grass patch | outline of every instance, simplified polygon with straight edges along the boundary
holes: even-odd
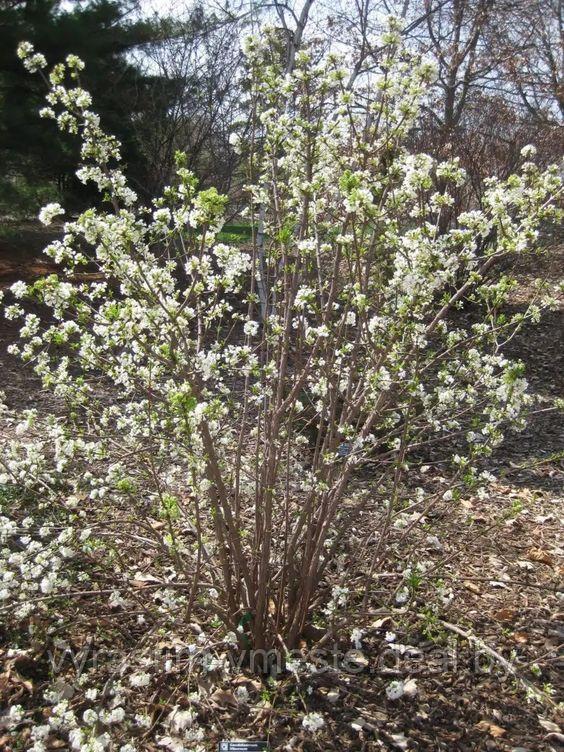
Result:
[[[222,242],[231,242],[236,243],[249,242],[252,237],[252,225],[240,223],[231,223],[224,225],[221,231],[218,235],[218,239]]]

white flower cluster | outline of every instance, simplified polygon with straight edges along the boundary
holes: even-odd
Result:
[[[22,61],[25,67],[29,72],[34,73],[47,66],[47,61],[45,57],[42,53],[36,53],[32,44],[28,42],[23,42],[18,45],[17,54]]]
[[[42,224],[46,225],[50,225],[55,218],[60,215],[64,214],[64,209],[57,203],[49,203],[41,209],[39,215],[39,219]]]
[[[89,578],[87,571],[72,573],[72,562],[80,555],[80,548],[77,544],[77,531],[69,514],[64,510],[57,509],[50,511],[47,504],[38,504],[32,499],[26,499],[26,493],[17,505],[13,500],[23,493],[18,486],[4,485],[0,500],[0,610],[8,608],[16,619],[25,618],[38,609],[45,611],[48,598],[58,593],[68,591],[75,582],[86,582]],[[0,479],[5,483],[11,477],[8,473]],[[33,465],[25,470],[34,475]],[[13,465],[15,460],[8,460],[8,466]]]
[[[308,732],[314,733],[323,728],[325,724],[325,720],[321,714],[316,712],[312,712],[304,716],[302,720],[302,725]]]

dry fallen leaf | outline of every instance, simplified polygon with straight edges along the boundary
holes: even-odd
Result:
[[[408,738],[402,733],[392,734],[391,733],[390,738],[394,747],[401,750],[407,750],[409,742]]]
[[[392,620],[390,616],[386,616],[386,617],[378,619],[371,623],[369,626],[370,629],[381,629],[391,624]]]
[[[481,594],[481,590],[479,586],[473,582],[469,581],[470,580],[466,580],[461,584],[468,590],[474,593],[479,595]]]
[[[209,699],[213,703],[218,706],[227,706],[236,707],[238,706],[238,702],[233,693],[225,690],[217,689],[211,695]]]
[[[535,561],[551,566],[554,564],[554,560],[552,556],[546,551],[542,549],[538,548],[531,548],[527,553],[528,558],[533,561]]]
[[[517,610],[515,609],[505,607],[501,609],[494,613],[494,617],[499,621],[503,621],[507,622],[514,621],[517,614]]]
[[[256,691],[260,691],[262,689],[262,685],[260,681],[244,675],[245,674],[242,674],[235,676],[231,683],[236,686],[246,686]]]
[[[543,524],[554,519],[554,515],[553,514],[549,514],[547,515],[538,515],[533,518],[533,521],[539,524]]]
[[[490,722],[485,720],[481,720],[475,727],[481,731],[489,733],[491,737],[498,738],[503,736],[507,733],[506,729],[505,729]]]
[[[560,733],[561,731],[560,727],[555,723],[539,715],[538,720],[542,728],[548,732],[555,733]]]
[[[347,654],[347,660],[357,666],[365,668],[369,663],[368,659],[361,650],[350,650]]]
[[[362,731],[365,725],[364,720],[360,717],[351,722],[351,728],[356,731]]]
[[[152,575],[143,573],[139,571],[135,573],[134,578],[130,580],[131,584],[136,587],[144,587],[148,583],[161,583],[161,581],[156,577]]]

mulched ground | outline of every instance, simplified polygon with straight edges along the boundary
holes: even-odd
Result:
[[[216,688],[201,711],[210,730],[209,750],[222,738],[270,739],[274,750],[389,750],[547,752],[564,748],[557,704],[561,699],[562,660],[559,652],[564,636],[564,605],[561,587],[563,565],[560,511],[564,484],[562,416],[550,411],[536,415],[524,432],[511,436],[486,465],[497,478],[487,498],[467,497],[456,505],[444,503],[435,509],[428,525],[414,539],[416,555],[435,566],[405,608],[389,608],[399,575],[392,552],[379,573],[381,585],[367,612],[359,612],[359,628],[363,629],[362,655],[355,665],[314,673],[297,684],[294,676],[285,674],[273,689],[242,672],[235,682]],[[507,354],[524,359],[533,389],[546,397],[564,396],[563,311],[549,313],[538,326],[514,338]],[[0,363],[3,388],[11,405],[51,408],[53,403],[34,378],[4,350],[17,333],[17,324],[0,320]],[[0,242],[0,289],[20,278],[32,278],[51,269],[37,258],[37,249],[46,239],[31,225],[20,239],[17,261],[13,261],[13,240]],[[513,303],[518,307],[526,301],[531,277],[544,273],[554,281],[560,272],[564,257],[562,247],[543,260],[525,264],[519,272],[521,285]],[[416,693],[394,701],[387,699],[385,688],[393,679],[416,680]],[[322,712],[327,725],[312,738],[300,728],[304,709]],[[479,638],[516,669],[509,673],[483,649],[453,631],[452,625]],[[437,582],[452,595],[438,619],[430,606],[437,602]],[[247,686],[252,703],[244,707],[232,701],[236,683]],[[542,694],[542,702],[526,698],[527,682]],[[304,653],[314,645],[318,635],[304,638]],[[342,642],[336,649],[342,657],[352,646]],[[428,474],[414,483],[441,482]],[[386,640],[387,633],[395,633],[393,644]],[[147,739],[146,750],[158,749]]]

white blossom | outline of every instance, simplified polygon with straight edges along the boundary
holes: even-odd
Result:
[[[252,337],[258,333],[259,329],[259,323],[255,321],[247,321],[244,326],[244,333]]]
[[[133,674],[129,677],[129,682],[132,687],[139,688],[148,686],[150,682],[150,675],[144,672],[140,672]]]
[[[64,214],[64,210],[59,203],[49,203],[41,209],[39,215],[39,219],[42,224],[46,225],[50,225],[55,218],[60,215]]]
[[[399,680],[394,680],[387,685],[386,690],[386,695],[388,699],[393,701],[401,698],[404,694],[404,685],[403,681]]]
[[[523,158],[528,159],[532,159],[537,155],[537,150],[535,146],[531,144],[527,144],[522,148],[520,153]]]
[[[322,715],[316,712],[312,712],[304,716],[302,720],[302,725],[308,732],[314,733],[321,729],[325,725],[325,721]]]

